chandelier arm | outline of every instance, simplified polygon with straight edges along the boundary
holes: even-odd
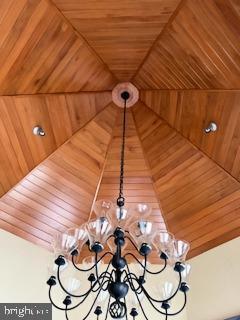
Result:
[[[131,283],[130,287],[132,288],[130,289],[138,294],[142,293],[142,287],[139,283],[138,279],[135,274],[131,273],[129,267],[127,263],[126,266],[128,271],[127,276],[127,280],[129,283],[129,278],[130,276]],[[132,280],[135,280],[136,281],[138,285],[137,290],[134,286]],[[141,289],[140,291],[139,293],[139,289]]]
[[[104,257],[110,254],[112,256],[114,255],[109,251],[107,252],[100,257],[94,265],[87,269],[82,269],[77,266],[75,261],[74,260],[74,256],[72,256],[72,263],[76,270],[77,269],[79,271],[84,272],[88,272],[92,270],[94,267],[95,269],[95,265],[99,263]]]
[[[69,320],[67,312],[68,311],[68,307],[66,306],[65,310],[65,314],[66,320]]]
[[[125,236],[125,238],[129,240],[133,246],[137,251],[138,252],[139,251],[138,248],[133,241],[129,236]]]
[[[107,320],[108,315],[109,311],[109,308],[111,300],[111,295],[109,295],[108,303],[107,308],[106,315],[105,316],[105,320]]]
[[[128,316],[126,311],[125,320],[128,320]],[[126,307],[126,297],[124,297],[124,303]]]
[[[158,300],[150,296],[142,284],[141,286],[143,291],[147,298],[152,301],[157,303],[161,303],[166,302],[172,299],[176,296],[179,291],[179,289],[181,285],[182,279],[181,272],[177,272],[179,273],[179,283],[177,288],[173,294],[172,296],[167,299],[163,300]]]
[[[146,272],[153,275],[159,274],[164,271],[167,266],[167,259],[164,259],[164,265],[162,269],[158,271],[154,272],[149,270],[146,268]],[[124,256],[124,258],[128,256],[130,256],[134,258],[136,262],[138,262],[141,267],[144,268],[144,266],[134,254],[130,253],[126,253]]]
[[[166,315],[165,320],[169,319],[168,318],[168,310],[166,308]]]
[[[185,291],[184,293],[184,303],[181,309],[178,311],[174,313],[167,313],[167,316],[173,316],[177,315],[182,312],[186,305],[187,301],[187,296]],[[166,315],[166,313],[164,313],[157,308],[154,304],[153,301],[152,301],[147,297],[148,300],[154,309],[159,313],[163,315]],[[169,301],[170,299],[166,300],[164,301]]]
[[[96,296],[90,309],[87,314],[82,320],[86,320],[90,314],[93,309],[94,306],[100,293],[102,289],[102,285],[99,289],[99,290]]]
[[[147,255],[144,255],[144,262],[143,275],[142,276],[144,280],[145,278],[146,273],[147,259]]]
[[[83,294],[79,295],[75,295],[67,291],[66,288],[65,289],[61,281],[60,276],[60,266],[58,266],[57,274],[57,278],[60,286],[63,291],[70,296],[75,298],[79,298],[84,297],[91,292],[93,287],[96,285],[97,281],[95,282],[93,286],[91,286],[89,290]]]
[[[131,288],[134,288],[134,286],[132,282],[132,278],[130,281],[128,278],[128,282],[131,289],[133,291],[136,296],[137,299],[141,309],[142,313],[144,316],[145,320],[149,320],[148,317],[147,317],[143,307],[136,291],[134,291],[136,290]],[[127,267],[128,269],[128,266]]]
[[[87,297],[91,292],[96,285],[97,284],[99,284],[99,289],[101,286],[101,285],[99,281],[100,280],[96,280],[94,284],[92,285],[91,286],[89,290],[83,294],[79,295],[75,295],[67,291],[64,287],[61,281],[60,276],[60,266],[58,266],[57,274],[57,278],[60,286],[64,292],[68,294],[70,296],[76,298]],[[102,282],[103,284],[104,279],[104,275],[103,275],[104,273],[100,275],[100,279],[103,278]],[[107,268],[109,268],[111,261],[110,262]]]
[[[57,309],[63,311],[67,310],[66,309],[58,306],[54,303],[51,296],[51,293],[52,285],[49,289],[49,299],[52,305]],[[77,303],[74,307],[68,308],[68,311],[70,311],[78,307],[85,301],[88,296],[88,295],[84,297],[81,301]]]

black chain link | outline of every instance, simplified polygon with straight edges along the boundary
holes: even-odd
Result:
[[[119,195],[117,203],[119,207],[122,207],[124,204],[123,188],[124,178],[124,166],[125,148],[125,142],[126,124],[126,113],[127,99],[124,99],[124,110],[123,121],[122,140],[121,152],[120,169],[120,176],[119,191]]]

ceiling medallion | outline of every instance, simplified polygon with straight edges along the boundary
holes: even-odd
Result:
[[[184,263],[190,245],[185,241],[174,239],[173,235],[163,230],[159,230],[150,219],[151,207],[147,204],[141,203],[131,208],[125,204],[125,200],[123,192],[124,186],[124,174],[126,113],[127,103],[131,96],[131,90],[128,91],[119,91],[122,103],[124,107],[123,118],[119,187],[119,192],[115,206],[108,200],[95,201],[94,210],[96,218],[76,228],[69,229],[64,232],[55,235],[53,243],[56,257],[53,272],[47,282],[49,286],[49,297],[51,302],[56,308],[65,312],[66,319],[70,320],[71,310],[77,308],[86,301],[85,307],[80,307],[80,320],[93,319],[95,313],[96,319],[104,320],[109,316],[113,319],[127,319],[130,315],[135,320],[140,313],[148,320],[146,308],[147,304],[165,319],[180,313],[185,308],[189,288],[187,281],[191,265]],[[176,285],[169,280],[160,285],[159,275],[169,268],[173,274],[179,275]],[[61,307],[54,302],[52,296],[54,288],[58,284],[63,291],[65,296]],[[161,265],[157,271],[149,266],[149,260],[156,251]],[[175,309],[171,302],[178,294],[183,295],[183,304],[179,311]],[[80,257],[83,246],[88,248],[90,257],[84,259],[81,268],[77,263]],[[66,273],[70,266],[69,262],[70,258],[72,262],[72,270],[79,272],[79,276],[74,275],[66,277]],[[91,301],[91,306],[86,314],[81,313]],[[148,281],[152,277],[153,282]],[[155,290],[153,284],[157,284]]]
[[[112,99],[115,104],[121,108],[123,108],[124,107],[122,95],[123,92],[127,92],[129,95],[128,99],[126,101],[126,107],[128,108],[133,106],[139,99],[139,92],[138,90],[134,85],[129,82],[124,82],[117,85],[116,85],[112,91]]]

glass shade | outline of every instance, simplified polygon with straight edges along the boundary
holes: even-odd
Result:
[[[81,227],[68,229],[65,231],[56,233],[53,238],[53,243],[54,252],[58,254],[67,255],[77,248],[80,251],[83,245],[87,240],[87,235],[84,224]]]
[[[188,280],[190,273],[191,269],[191,265],[189,264],[185,264],[185,268],[181,273],[182,278],[182,282],[188,282]]]
[[[58,253],[56,254],[52,254],[49,260],[47,267],[47,273],[48,279],[51,276],[57,276],[58,267],[55,262],[55,261],[58,257],[60,253],[58,255]],[[68,267],[68,260],[65,259],[65,264],[60,266],[59,269],[61,273]]]
[[[139,220],[147,220],[147,219],[150,214],[152,210],[152,208],[149,204],[145,203],[139,203],[135,205],[133,209],[134,213],[134,218],[138,219]]]
[[[159,252],[160,253],[162,252],[166,254],[168,258],[172,257],[173,256],[174,248],[174,236],[170,233],[164,230],[165,231],[160,231],[156,232],[153,242],[154,242],[154,245]]]
[[[107,213],[107,216],[113,227],[115,228],[119,227],[125,230],[129,229],[127,227],[129,224],[132,218],[131,213],[132,213],[132,209],[131,206],[125,206],[121,208],[120,209],[117,205],[113,205],[111,210]]]
[[[112,202],[108,200],[100,199],[102,200],[95,201],[93,208],[93,212],[95,213],[98,218],[105,217],[107,217],[107,212],[111,209],[112,205]]]
[[[144,294],[143,292],[139,294],[138,293],[138,298],[137,300],[136,294],[130,289],[129,289],[126,299],[128,309],[131,310],[133,308],[137,309],[138,311],[140,308],[139,302],[140,301],[141,303],[142,302],[144,298]],[[138,302],[138,299],[140,300]]]
[[[90,220],[86,225],[88,236],[90,242],[90,246],[92,246],[96,243],[100,243],[103,247],[106,242],[108,237],[112,234],[112,227],[107,218],[105,217],[101,217],[103,218],[98,218],[95,220]]]
[[[139,249],[140,249],[142,244],[145,243],[151,246],[152,245],[152,241],[154,237],[156,232],[155,227],[153,223],[149,221],[139,220],[141,221],[137,221],[132,224],[129,229],[130,234],[138,248]]]
[[[80,287],[80,280],[76,278],[71,277],[66,280],[65,279],[66,290],[70,293],[76,292]]]
[[[181,240],[177,240],[177,238],[174,242],[174,258],[176,262],[184,262],[186,258],[188,252],[190,248],[190,246],[188,242]]]
[[[167,300],[173,295],[174,291],[174,284],[171,282],[165,282],[162,288],[162,292],[161,296],[162,300]]]

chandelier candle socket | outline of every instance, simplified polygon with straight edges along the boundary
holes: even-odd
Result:
[[[149,319],[145,309],[146,302],[163,320],[180,313],[186,305],[189,286],[187,282],[191,267],[185,261],[190,245],[185,241],[175,239],[173,235],[165,230],[159,230],[151,219],[151,207],[145,203],[138,204],[134,207],[126,205],[124,195],[124,166],[125,144],[126,118],[127,101],[131,96],[128,91],[120,92],[123,108],[123,120],[119,185],[119,194],[114,204],[107,200],[96,201],[93,208],[95,218],[83,225],[55,235],[53,242],[55,261],[57,272],[51,275],[47,282],[49,286],[49,298],[54,307],[65,312],[66,319],[71,320],[71,310],[78,308],[91,296],[93,300],[87,314],[82,314],[83,308],[79,308],[79,320],[94,319],[105,320],[110,317],[114,319],[137,319],[141,313],[145,320]],[[149,277],[153,276],[159,285],[159,275],[170,268],[178,277],[178,282],[176,286],[170,280],[163,283],[160,295],[156,298],[147,287]],[[53,288],[58,284],[65,294],[65,298],[60,306],[55,303],[52,298]],[[64,274],[70,265],[69,260],[71,260],[73,268],[79,273],[79,278],[71,277],[65,287],[63,282]],[[160,270],[152,270],[149,261],[156,250],[159,257]],[[89,257],[84,259],[82,269],[77,263],[84,245],[89,251]],[[178,295],[183,295],[183,303],[180,310],[175,310],[171,302]],[[83,290],[80,284],[85,281],[89,287]],[[76,295],[76,289],[84,291]],[[134,269],[132,265],[139,266]],[[129,251],[129,245],[133,248]],[[62,267],[67,264],[66,269]]]

